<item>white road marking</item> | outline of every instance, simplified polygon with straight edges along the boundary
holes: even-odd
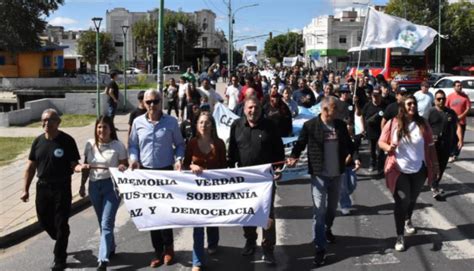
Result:
[[[412,220],[415,227],[419,227],[432,228],[436,234],[441,234],[442,237],[458,241],[442,241],[443,245],[441,251],[449,260],[467,259],[474,259],[474,245],[471,240],[466,238],[457,228],[457,226],[449,222],[442,214],[432,207],[427,207],[415,212]],[[375,180],[371,180],[392,202],[393,198],[388,189]],[[420,197],[417,201],[426,203]]]
[[[467,201],[471,203],[472,204],[474,204],[474,191],[471,189],[461,181],[449,174],[445,173],[443,174],[443,178],[455,183],[459,184],[466,193],[464,193],[456,196]],[[443,183],[442,180],[441,183]]]
[[[373,265],[381,265],[392,264],[396,264],[401,263],[399,259],[393,255],[394,254],[390,252],[386,254],[372,254],[366,255],[362,257],[356,257],[355,260],[356,261],[355,265],[362,265],[366,266]]]

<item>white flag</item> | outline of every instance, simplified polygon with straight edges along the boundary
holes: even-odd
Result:
[[[439,33],[428,26],[414,24],[402,18],[397,17],[385,14],[376,10],[371,6],[368,13],[368,19],[366,29],[366,33],[362,49],[387,48],[401,47],[406,48],[412,51],[420,52],[424,50],[433,43],[434,37]]]

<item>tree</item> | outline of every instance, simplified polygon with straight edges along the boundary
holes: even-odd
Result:
[[[88,30],[90,31],[83,32],[78,40],[78,53],[89,63],[94,66],[96,63],[96,32],[92,30]],[[111,34],[100,32],[99,35],[99,57],[100,63],[107,63],[114,54],[115,53],[115,49],[113,45],[112,40]]]
[[[196,44],[200,34],[199,28],[189,16],[182,12],[177,12],[165,11],[164,18],[164,63],[168,64],[172,63],[172,58],[174,54],[184,55],[184,52],[192,50]],[[149,56],[152,52],[156,52],[157,48],[157,22],[156,18],[152,18],[148,19],[142,19],[133,24],[132,29],[133,38],[137,41],[137,45],[142,49],[141,57],[148,60]],[[178,22],[183,25],[183,31],[177,31]],[[154,11],[158,14],[158,10]]]
[[[302,35],[294,32],[291,32],[286,34],[282,34],[267,40],[265,43],[264,48],[265,55],[269,58],[276,58],[280,63],[283,59],[283,57],[293,56],[297,56],[300,52],[304,45]]]
[[[474,39],[474,4],[467,1],[462,1],[457,3],[449,4],[447,0],[441,0],[441,22],[442,20],[441,34],[448,35],[448,40],[442,39],[441,44],[442,51],[441,56],[441,62],[448,70],[454,66],[458,65],[463,56],[472,54],[472,46]],[[417,24],[426,25],[438,30],[438,14],[439,0],[428,0],[424,1],[410,0],[390,0],[386,8],[385,12],[392,15],[404,18],[406,13],[406,19]],[[432,64],[434,63],[436,46],[432,45],[427,50],[428,58]]]
[[[32,1],[6,0],[0,0],[0,18],[2,18],[0,25],[0,50],[4,50],[12,52],[16,52],[36,49],[41,46],[39,36],[45,29],[47,24],[42,18],[49,16],[50,12],[55,10],[64,3],[64,0]]]

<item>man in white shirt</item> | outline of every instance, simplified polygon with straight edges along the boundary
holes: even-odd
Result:
[[[239,84],[239,80],[238,80],[237,76],[233,75],[231,78],[231,85],[228,86],[225,93],[226,97],[228,101],[228,107],[230,110],[234,110],[235,106],[237,105],[241,88]]]
[[[179,120],[183,120],[185,112],[184,111],[186,107],[187,102],[186,97],[187,91],[189,87],[189,82],[188,84],[187,79],[185,76],[181,76],[179,82],[178,94],[179,104],[179,116],[177,116]]]
[[[426,119],[427,119],[430,108],[432,107],[434,102],[434,98],[433,94],[428,91],[429,87],[429,84],[425,81],[424,80],[421,84],[421,89],[414,94],[414,96],[417,101],[418,110],[418,114]]]
[[[205,78],[202,82],[201,86],[198,89],[198,91],[201,95],[201,97],[207,97],[208,102],[210,106],[210,111],[213,112],[214,105],[218,102],[223,102],[223,98],[218,94],[214,88],[213,89],[208,78]]]

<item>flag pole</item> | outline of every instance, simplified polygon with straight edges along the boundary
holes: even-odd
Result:
[[[368,19],[370,12],[370,7],[371,6],[367,5],[367,12],[364,23],[363,29],[360,46],[359,47],[359,53],[358,57],[357,66],[355,73],[356,77],[355,82],[355,87],[354,91],[353,98],[356,96],[356,92],[358,85],[358,72],[360,65],[361,57],[361,53],[364,42],[366,31]]]

